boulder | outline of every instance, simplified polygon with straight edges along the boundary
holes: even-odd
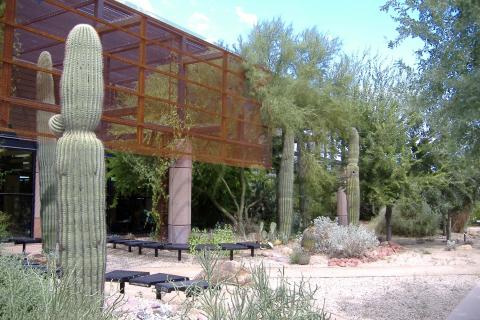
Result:
[[[457,246],[457,250],[472,250],[472,246],[468,244],[464,244],[466,245],[461,245]]]

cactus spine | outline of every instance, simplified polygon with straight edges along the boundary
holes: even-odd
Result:
[[[55,139],[44,137],[38,137],[38,149],[37,153],[40,178],[40,192],[42,235],[42,244],[44,252],[55,252],[57,240],[58,220],[56,201],[56,184],[55,163],[55,153],[56,143]],[[38,71],[36,77],[36,99],[44,103],[55,104],[54,87],[54,82],[52,74],[44,72]],[[42,111],[37,111],[37,132],[44,133],[48,133],[48,122],[53,113]],[[52,60],[49,52],[44,51],[39,55],[37,66],[41,68],[51,70],[52,68]]]
[[[59,242],[60,264],[64,271],[71,272],[78,281],[77,288],[84,294],[103,294],[104,284],[106,245],[105,202],[105,170],[103,145],[93,132],[99,123],[102,110],[104,85],[103,81],[102,48],[99,38],[93,27],[81,24],[74,27],[70,32],[67,39],[63,73],[61,80],[61,115],[55,115],[49,122],[52,130],[57,134],[64,130],[62,137],[57,141],[56,167],[58,175],[58,206],[60,214],[60,229]]]
[[[357,131],[355,128],[351,128],[351,132],[349,149],[347,169],[346,171],[347,177],[347,198],[348,216],[348,220],[349,224],[357,225],[359,223],[360,207],[360,197],[359,174],[358,160],[359,158],[359,136]]]
[[[278,201],[279,223],[279,231],[281,236],[281,240],[285,242],[289,239],[291,233],[293,213],[293,203],[294,161],[294,134],[291,129],[287,129],[284,135],[284,140],[283,144],[282,157],[280,165],[278,188]]]

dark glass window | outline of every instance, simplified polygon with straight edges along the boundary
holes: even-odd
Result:
[[[25,150],[0,148],[0,211],[7,213],[10,217],[10,231],[13,235],[32,236],[32,222],[34,182],[34,155],[33,151]]]

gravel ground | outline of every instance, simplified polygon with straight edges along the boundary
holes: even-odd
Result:
[[[357,267],[327,267],[327,257],[320,255],[312,256],[310,265],[305,266],[289,265],[288,260],[288,248],[280,246],[272,250],[259,251],[253,259],[245,252],[235,253],[235,260],[240,261],[246,266],[262,263],[270,270],[273,284],[278,270],[282,269],[293,282],[304,276],[310,284],[319,287],[316,296],[319,306],[325,305],[325,310],[332,313],[332,319],[343,320],[429,320],[446,319],[452,310],[476,284],[480,282],[480,227],[479,234],[471,248],[460,248],[455,251],[445,251],[445,244],[439,239],[419,243],[412,239],[397,239],[406,248],[403,252],[377,262],[362,264]],[[107,261],[107,271],[118,269],[171,273],[193,277],[202,269],[192,256],[184,254],[178,263],[176,252],[161,251],[158,258],[154,257],[152,250],[144,250],[144,255],[138,256],[136,250],[130,253],[122,246],[113,250],[109,245]],[[133,319],[169,319],[173,311],[181,305],[185,298],[172,296],[161,301],[156,300],[153,289],[126,285],[126,311],[131,313]],[[107,294],[117,292],[118,284],[108,284],[106,286]],[[29,245],[27,251],[35,253],[41,250],[40,245]],[[11,252],[20,252],[22,247],[8,245],[6,249]],[[144,315],[152,310],[164,310],[151,317]]]
[[[446,276],[383,277],[312,279],[311,282],[318,286],[319,290],[317,296],[319,301],[325,301],[325,309],[332,313],[334,318],[338,319],[361,320],[423,320],[446,319],[449,314],[480,278],[479,276],[467,276],[450,275]]]

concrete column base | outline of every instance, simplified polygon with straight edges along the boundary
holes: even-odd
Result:
[[[191,230],[191,199],[192,177],[192,162],[190,158],[183,157],[177,160],[173,166],[169,170],[169,194],[168,217],[168,241],[172,243],[187,243]]]

